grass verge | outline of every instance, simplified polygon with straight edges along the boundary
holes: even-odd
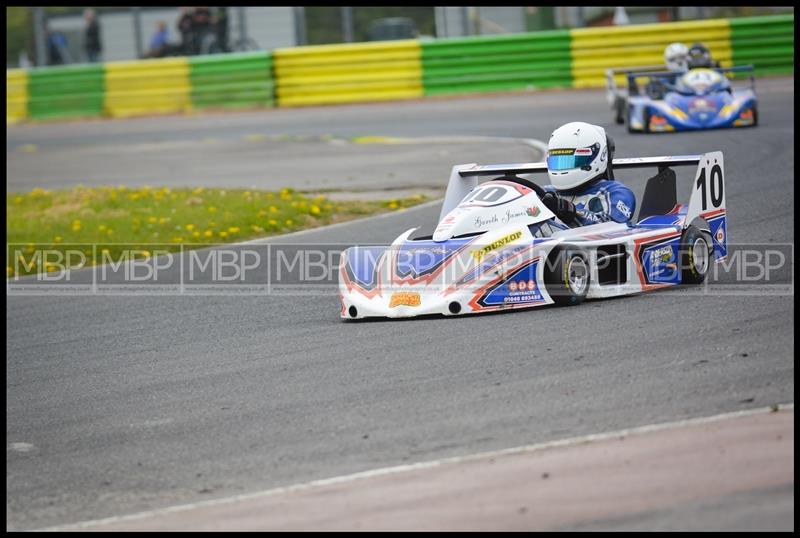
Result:
[[[158,245],[160,250],[174,251],[207,246],[287,233],[414,206],[428,199],[422,194],[389,200],[355,201],[333,201],[322,195],[312,197],[288,188],[277,192],[256,190],[204,188],[171,188],[80,187],[53,191],[38,188],[26,193],[7,193],[7,244],[15,246],[21,259],[7,259],[7,277],[53,270],[58,266],[40,268],[34,258],[24,258],[40,249],[61,250],[82,248],[89,258],[85,265],[91,265],[93,244],[102,244],[103,254],[112,259],[121,251],[139,247],[142,256],[149,256],[148,245]]]

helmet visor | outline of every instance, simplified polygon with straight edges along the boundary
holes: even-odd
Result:
[[[565,149],[554,149],[548,151],[547,162],[548,170],[557,171],[587,167],[593,162],[596,157],[600,146],[596,144],[589,148]]]

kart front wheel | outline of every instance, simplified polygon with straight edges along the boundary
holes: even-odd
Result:
[[[684,231],[681,243],[680,254],[682,283],[689,284],[699,284],[704,282],[709,270],[713,256],[713,248],[708,235],[702,232],[696,226],[690,226]]]
[[[545,285],[548,293],[557,305],[567,306],[581,304],[588,294],[591,273],[588,258],[585,253],[577,249],[556,247],[548,258],[545,270]]]

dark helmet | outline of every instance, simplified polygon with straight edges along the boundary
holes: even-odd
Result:
[[[709,68],[714,66],[711,58],[711,54],[708,48],[699,43],[696,43],[690,47],[688,53],[687,64],[689,69],[698,68]]]

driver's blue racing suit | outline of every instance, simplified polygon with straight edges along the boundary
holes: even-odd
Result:
[[[629,222],[632,218],[636,207],[635,197],[631,189],[622,183],[612,180],[601,179],[584,188],[573,191],[559,191],[550,185],[544,187],[545,191],[552,192],[574,204],[576,212],[575,220],[581,225],[589,225],[603,222],[612,221],[623,223]]]

